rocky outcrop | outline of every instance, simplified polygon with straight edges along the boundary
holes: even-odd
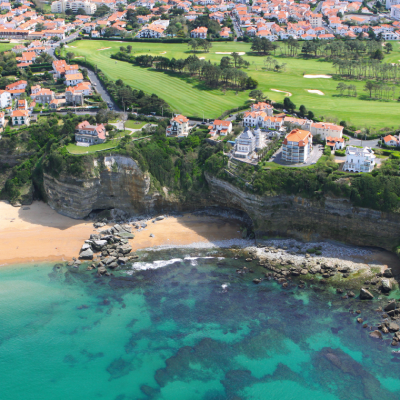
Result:
[[[141,170],[135,161],[128,157],[118,156],[105,157],[102,169],[94,159],[93,170],[98,172],[90,178],[83,179],[61,176],[57,179],[47,174],[44,175],[44,186],[49,205],[58,212],[73,218],[83,218],[93,210],[101,210],[117,208],[132,214],[152,212],[166,212],[174,210],[185,211],[192,211],[211,206],[226,207],[246,212],[253,222],[253,228],[258,237],[267,236],[287,236],[307,240],[333,239],[356,245],[376,246],[391,250],[399,244],[400,232],[400,215],[385,213],[369,209],[353,207],[347,199],[339,198],[325,198],[319,201],[306,199],[290,195],[262,196],[242,191],[230,183],[210,175],[206,175],[210,191],[207,195],[191,196],[183,200],[169,194],[167,188],[163,188],[162,193],[152,188],[149,174]]]

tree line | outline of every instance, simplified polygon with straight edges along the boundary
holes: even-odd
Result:
[[[142,67],[152,67],[158,70],[174,72],[180,74],[189,74],[205,82],[208,87],[221,87],[241,90],[248,89],[254,89],[259,85],[257,81],[250,77],[240,68],[249,66],[249,63],[236,53],[232,53],[232,57],[222,57],[219,64],[200,59],[196,55],[192,55],[184,59],[170,59],[166,57],[160,56],[143,55],[135,57],[131,56],[126,52],[119,52],[110,56],[111,58],[129,62]]]

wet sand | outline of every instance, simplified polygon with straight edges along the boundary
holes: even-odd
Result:
[[[91,233],[98,233],[91,221],[75,220],[58,214],[43,202],[34,202],[31,206],[13,207],[5,202],[0,202],[0,265],[18,264],[45,261],[68,261],[79,255],[79,251],[84,241],[88,239]],[[134,250],[163,245],[189,245],[193,243],[208,242],[242,238],[239,229],[239,223],[218,218],[185,214],[182,218],[170,217],[155,223],[148,222],[148,227],[140,232],[135,232],[135,239],[130,241]],[[149,234],[155,234],[152,239]]]

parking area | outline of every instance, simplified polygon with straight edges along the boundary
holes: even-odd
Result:
[[[271,157],[270,161],[286,167],[304,167],[316,164],[316,163],[323,154],[324,145],[315,145],[310,155],[305,163],[289,163],[283,160],[282,157],[282,148],[281,148]]]

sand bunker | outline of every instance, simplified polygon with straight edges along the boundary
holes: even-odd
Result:
[[[325,95],[324,94],[322,91],[318,90],[306,90],[310,93],[321,95]]]
[[[206,58],[205,57],[201,57],[198,59],[202,60]]]
[[[332,76],[328,75],[305,75],[302,77],[307,78],[332,78]]]
[[[229,55],[233,53],[234,52],[215,52],[215,54],[227,54]],[[245,52],[237,52],[237,54],[243,56],[241,55],[245,55]]]
[[[84,56],[75,56],[74,59],[86,58]]]
[[[112,47],[109,47],[105,48],[97,49],[97,51],[106,50],[106,49],[110,49]]]
[[[274,89],[270,89],[271,91],[285,93],[288,97],[292,96],[292,93],[288,92],[289,91],[285,91]]]
[[[166,54],[167,52],[165,50],[164,52],[160,52],[160,54]]]

